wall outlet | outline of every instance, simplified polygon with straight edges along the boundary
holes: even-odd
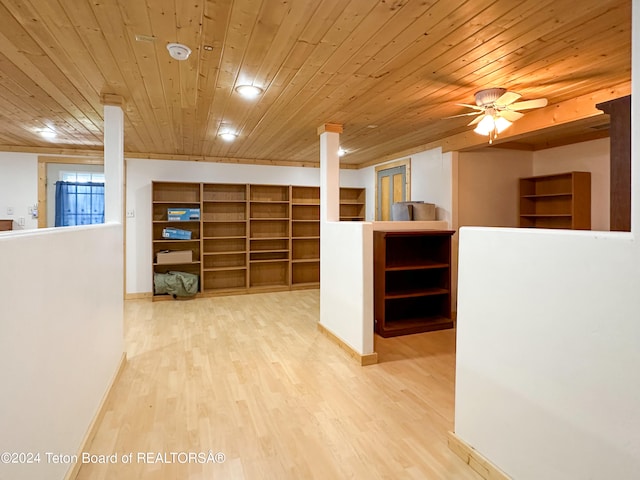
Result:
[[[129,218],[133,218],[135,217],[135,213],[134,209],[127,209],[126,212],[126,217]]]
[[[25,219],[24,217],[20,217],[18,221],[18,224],[21,226],[25,226]]]

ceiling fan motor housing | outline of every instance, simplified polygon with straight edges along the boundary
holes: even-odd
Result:
[[[507,90],[504,88],[492,88],[479,91],[475,94],[476,105],[480,106],[487,106],[492,104],[502,96]]]

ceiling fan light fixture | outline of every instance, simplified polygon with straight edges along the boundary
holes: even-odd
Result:
[[[477,117],[469,123],[468,126],[477,125],[474,129],[475,133],[489,137],[489,144],[492,144],[496,137],[524,115],[520,110],[524,110],[545,107],[548,103],[547,98],[541,98],[517,102],[522,97],[519,93],[508,91],[504,88],[490,88],[476,92],[475,97],[476,105],[461,103],[457,105],[473,109],[475,112],[465,113],[445,118],[452,118],[472,115]]]
[[[489,136],[489,143],[492,144],[498,134],[502,132],[507,128],[512,125],[512,122],[503,117],[499,116],[492,112],[484,115],[474,130],[475,133],[485,136]]]
[[[235,89],[241,96],[252,99],[259,96],[264,92],[261,88],[254,85],[238,85]]]
[[[486,136],[489,136],[491,132],[495,129],[495,121],[493,115],[489,114],[485,114],[482,119],[474,130],[475,133]]]
[[[179,61],[187,60],[191,53],[191,49],[185,45],[178,43],[169,43],[166,47],[171,57]]]
[[[512,125],[512,122],[503,117],[500,116],[495,119],[495,125],[496,131],[498,134],[503,132],[504,130]]]

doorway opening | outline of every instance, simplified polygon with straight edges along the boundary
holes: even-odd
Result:
[[[392,205],[397,202],[411,201],[410,188],[410,158],[378,166],[375,169],[376,174],[375,195],[376,200],[375,213],[375,221],[392,221]]]

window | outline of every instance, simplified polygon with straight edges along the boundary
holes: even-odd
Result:
[[[104,223],[104,173],[78,172],[60,172],[61,181],[56,182],[56,193],[55,226],[64,226],[83,225]]]
[[[104,183],[104,173],[80,172],[74,172],[64,171],[60,173],[60,180],[65,182],[90,183]]]

